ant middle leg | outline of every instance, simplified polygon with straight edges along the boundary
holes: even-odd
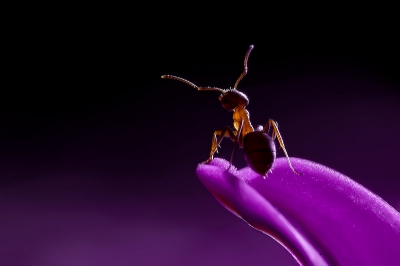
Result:
[[[233,147],[230,159],[230,164],[227,170],[228,171],[231,167],[233,162],[233,158],[236,147],[239,142],[239,140],[241,136],[242,131],[244,123],[244,121],[242,118],[240,126],[238,131],[236,131],[236,134],[234,142],[234,147]]]
[[[235,141],[237,132],[232,130],[230,127],[226,126],[223,130],[216,130],[213,134],[211,148],[210,155],[208,159],[204,162],[202,163],[208,163],[212,161],[213,160],[213,156],[217,151],[218,153],[218,147],[220,147],[220,144],[222,140],[224,137],[228,137],[233,141]]]
[[[272,130],[271,136],[272,140],[278,139],[279,144],[283,151],[287,159],[289,166],[295,174],[299,175],[303,175],[303,174],[296,171],[292,165],[285,147],[283,141],[282,137],[278,129],[278,123],[271,119],[269,119],[266,125],[263,130],[263,132],[268,134],[271,128]]]

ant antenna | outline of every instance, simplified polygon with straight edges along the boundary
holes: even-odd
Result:
[[[247,67],[247,63],[250,53],[254,47],[254,45],[250,45],[250,46],[245,56],[244,63],[244,69],[242,73],[238,79],[237,80],[235,84],[233,89],[236,90],[238,84],[241,80],[247,73],[248,68]]]
[[[170,79],[180,81],[200,91],[218,91],[222,93],[226,92],[222,89],[214,87],[199,87],[193,83],[187,80],[176,76],[170,75],[162,75],[161,78],[166,79]]]

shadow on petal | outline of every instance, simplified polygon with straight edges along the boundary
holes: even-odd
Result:
[[[199,165],[196,171],[200,180],[219,202],[230,211],[245,221],[251,226],[271,236],[287,249],[301,265],[392,265],[394,261],[400,261],[400,214],[382,199],[351,179],[325,166],[303,159],[291,158],[293,164],[297,171],[304,172],[303,176],[295,175],[288,166],[285,158],[278,158],[274,165],[273,173],[269,173],[266,180],[247,167],[240,170],[231,167],[228,171],[229,163],[222,159],[216,158],[208,165],[203,164]]]

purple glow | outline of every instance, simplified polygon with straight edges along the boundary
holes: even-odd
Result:
[[[351,179],[327,167],[304,159],[292,158],[293,165],[298,171],[303,172],[305,176],[297,176],[290,169],[285,158],[278,158],[275,163],[273,171],[265,180],[260,176],[247,167],[240,170],[232,168],[226,172],[229,163],[222,159],[217,158],[209,165],[198,165],[197,174],[200,180],[222,205],[245,221],[251,226],[271,236],[284,246],[296,259],[300,264],[309,265],[392,265],[393,261],[400,261],[400,214],[382,199]]]

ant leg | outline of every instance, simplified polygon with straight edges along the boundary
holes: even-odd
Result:
[[[233,143],[233,147],[232,151],[231,158],[228,169],[226,169],[227,172],[230,168],[231,169],[232,164],[233,160],[233,156],[235,153],[236,145],[238,144],[240,136],[240,132],[241,134],[243,127],[244,121],[243,118],[238,131],[236,131],[236,137],[234,142]]]
[[[241,121],[241,124],[238,131],[237,132],[236,137],[234,142],[234,146],[232,152],[230,160],[230,165],[228,169],[229,170],[232,165],[233,161],[233,158],[235,150],[240,138],[241,133],[243,128],[244,122],[243,118]]]
[[[274,139],[277,138],[280,145],[280,146],[284,152],[285,155],[288,161],[289,166],[295,174],[299,175],[303,175],[302,173],[298,173],[293,167],[289,158],[288,154],[284,145],[282,137],[278,129],[278,123],[271,119],[269,119],[267,124],[263,131],[264,133],[268,133],[271,127],[272,127],[272,132],[271,136],[272,140],[276,140]]]
[[[278,122],[274,121],[271,119],[270,118],[266,125],[261,131],[262,131],[267,134],[269,134],[269,132],[271,129],[272,123],[275,123],[275,127],[278,128]],[[276,136],[274,129],[271,135],[272,140],[275,140]]]
[[[234,141],[236,140],[236,136],[237,132],[233,131],[230,127],[226,126],[223,130],[216,130],[213,135],[211,149],[209,158],[204,162],[202,163],[208,163],[212,161],[214,153],[218,152],[218,149],[216,148],[220,147],[219,145],[224,137],[230,137],[231,140]],[[217,137],[218,135],[218,139]]]

